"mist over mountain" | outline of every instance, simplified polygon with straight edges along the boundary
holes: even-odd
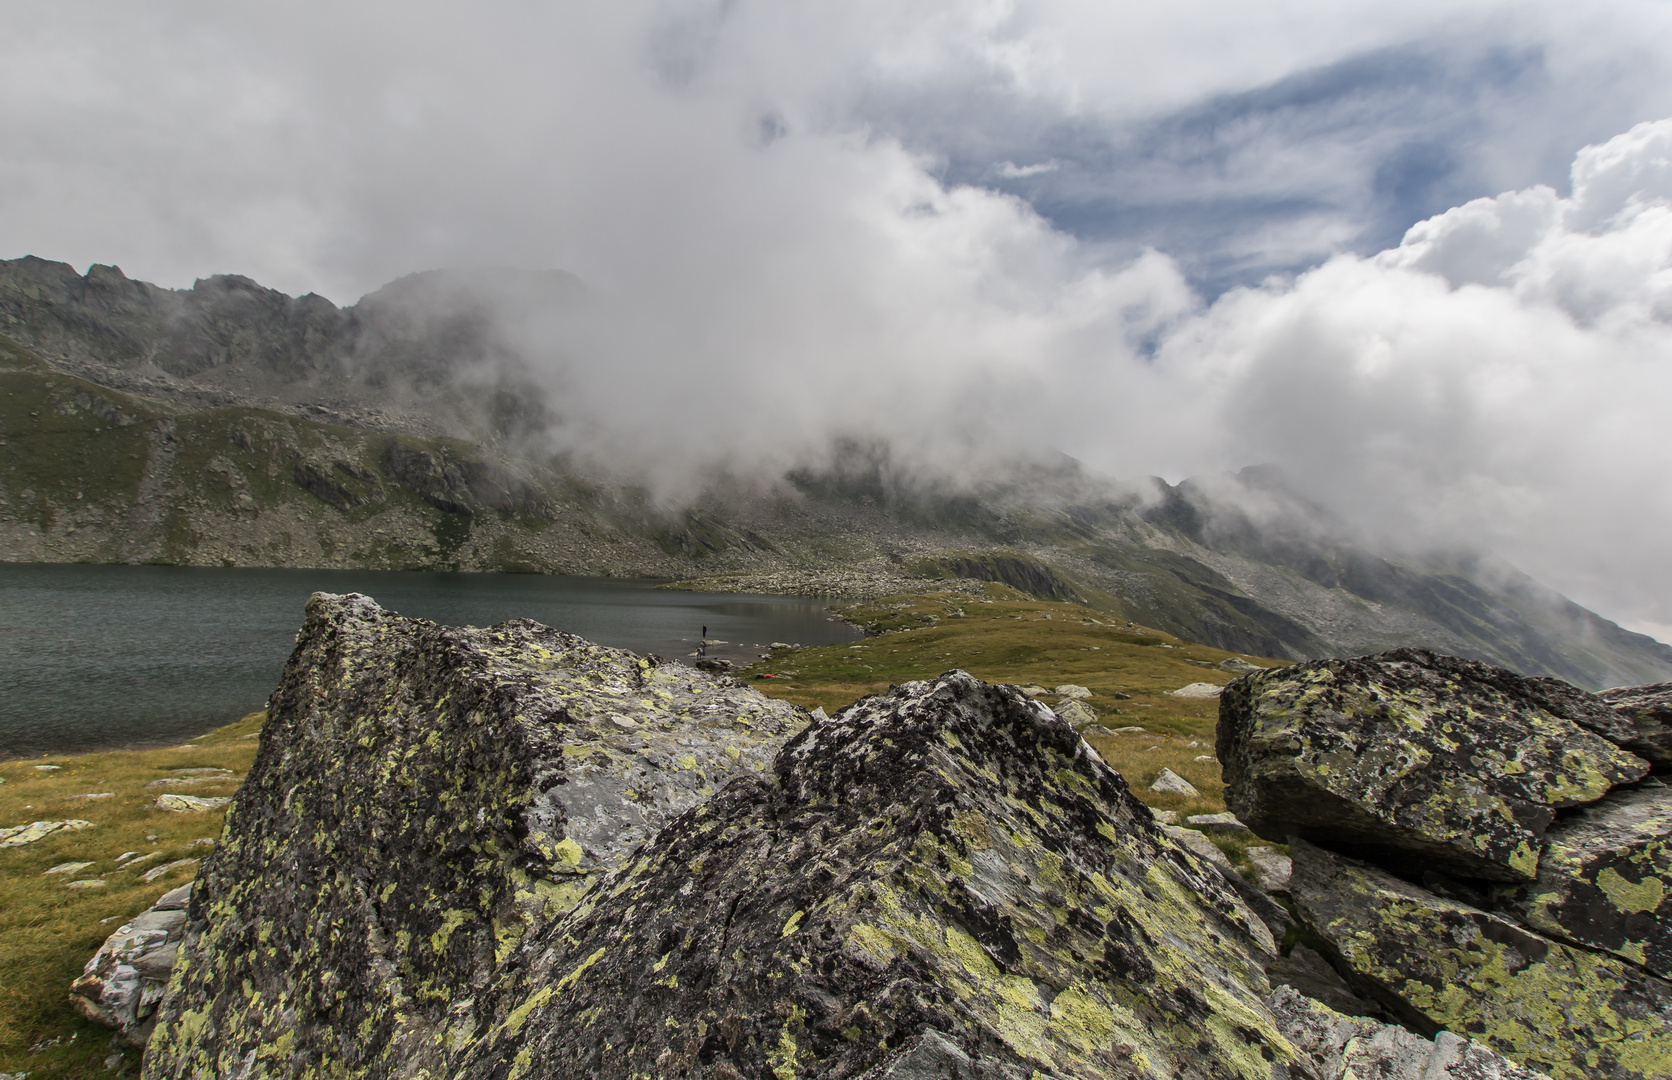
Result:
[[[527,571],[693,577],[717,587],[869,596],[945,576],[1001,582],[1042,598],[1076,600],[1120,617],[1238,652],[1299,659],[1421,645],[1598,687],[1672,678],[1672,649],[1600,617],[1485,552],[1462,548],[1395,551],[1297,490],[1281,470],[1266,466],[1171,483],[1155,478],[1119,481],[1035,444],[967,442],[959,468],[919,452],[922,441],[836,435],[816,427],[772,456],[746,462],[696,446],[676,471],[688,487],[658,485],[654,460],[585,444],[597,422],[526,342],[585,312],[586,290],[569,274],[507,271],[411,274],[343,309],[315,296],[292,298],[239,276],[204,279],[188,290],[163,290],[99,265],[80,276],[63,263],[27,258],[0,263],[0,376],[7,402],[0,419],[0,559]],[[947,437],[944,429],[926,425],[918,440]]]

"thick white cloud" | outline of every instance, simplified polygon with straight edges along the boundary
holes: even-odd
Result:
[[[1569,198],[1539,187],[1477,200],[1413,227],[1402,245],[1371,258],[1340,257],[1285,286],[1233,292],[1168,338],[1162,356],[1169,375],[1213,401],[1214,431],[1197,431],[1192,466],[1243,459],[1279,462],[1312,491],[1395,545],[1454,544],[1496,550],[1581,601],[1664,637],[1672,621],[1672,569],[1663,542],[1672,526],[1672,447],[1663,436],[1672,383],[1672,130],[1672,120],[1646,124],[1578,155]]]
[[[118,263],[132,275],[176,286],[218,271],[343,301],[417,268],[504,265],[568,268],[590,286],[581,314],[534,314],[519,329],[552,385],[569,439],[680,484],[711,464],[776,469],[844,434],[888,436],[919,461],[966,474],[1007,453],[1059,447],[1119,475],[1193,473],[1273,460],[1380,535],[1408,542],[1470,542],[1496,548],[1582,601],[1641,626],[1672,625],[1672,577],[1658,551],[1672,516],[1660,415],[1669,403],[1667,126],[1648,125],[1580,155],[1567,196],[1532,184],[1576,146],[1546,131],[1609,133],[1672,110],[1664,49],[1672,8],[1645,0],[1378,3],[1367,0],[1110,4],[1071,0],[806,0],[661,0],[583,5],[514,0],[467,8],[452,4],[124,5],[68,0],[10,12],[0,52],[0,254]],[[1291,281],[1232,291],[1205,307],[1178,270],[1191,254],[1081,243],[1014,196],[947,181],[935,145],[984,145],[982,126],[1048,124],[1120,150],[1114,132],[1182,111],[1237,130],[1232,141],[1130,171],[1162,197],[1266,205],[1380,183],[1362,147],[1409,141],[1410,131],[1365,128],[1388,113],[1356,109],[1350,79],[1325,142],[1307,141],[1305,100],[1356,56],[1454,39],[1539,72],[1542,110],[1514,116],[1525,81],[1502,79],[1471,173],[1519,190],[1467,204],[1415,227],[1401,246],[1373,257],[1339,256]],[[1351,200],[1324,200],[1225,241],[1236,261],[1282,251],[1301,262],[1347,248],[1359,231]],[[1100,158],[1013,155],[1027,140],[1008,128],[991,139],[990,176],[1037,183],[1084,175]],[[1245,111],[1214,112],[1216,102],[1321,67],[1329,77]],[[914,100],[1002,104],[936,113],[894,124]],[[937,122],[971,127],[959,139],[930,137]]]

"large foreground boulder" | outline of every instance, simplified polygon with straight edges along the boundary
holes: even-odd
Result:
[[[1410,884],[1376,868],[1295,839],[1290,846],[1294,865],[1288,888],[1298,911],[1349,976],[1408,1025],[1421,1033],[1450,1032],[1471,1037],[1514,1060],[1561,1078],[1672,1076],[1672,985],[1608,954],[1558,942],[1532,932],[1512,920]]]
[[[449,1077],[506,1080],[523,1076],[789,1078],[1261,1077],[1283,1076],[1299,1059],[1262,1002],[1271,937],[1215,870],[1169,840],[1115,772],[1063,721],[1013,688],[989,686],[958,672],[862,701],[799,735],[780,754],[773,776],[741,781],[665,829],[650,848],[563,923],[528,941],[496,994],[499,1011]]]
[[[1529,679],[1479,663],[1419,650],[1404,649],[1360,659],[1319,661],[1247,675],[1228,686],[1222,696],[1216,755],[1223,764],[1227,803],[1238,818],[1260,835],[1279,842],[1297,836],[1386,864],[1508,882],[1530,881],[1537,875],[1540,847],[1559,810],[1598,801],[1615,785],[1639,780],[1650,765],[1602,736],[1626,741],[1635,732],[1602,700],[1552,679]]]
[[[145,1059],[148,1077],[305,1076],[439,1076],[455,1031],[471,1032],[494,1007],[485,992],[523,937],[572,909],[605,873],[662,827],[734,778],[765,774],[781,743],[808,720],[803,710],[676,665],[663,665],[524,621],[484,630],[445,627],[388,613],[366,597],[315,594],[263,729],[258,756],[229,811],[220,846],[205,859],[192,895],[180,962]]]

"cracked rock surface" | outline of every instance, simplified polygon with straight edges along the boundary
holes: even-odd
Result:
[[[1243,676],[1225,689],[1215,752],[1224,766],[1227,806],[1260,836],[1281,842],[1294,835],[1382,862],[1437,869],[1460,877],[1527,882],[1536,877],[1541,840],[1561,809],[1598,801],[1614,786],[1642,779],[1651,766],[1596,732],[1627,740],[1633,733],[1601,699],[1551,679],[1529,679],[1480,663],[1409,648],[1359,659],[1318,661]]]
[[[802,710],[676,665],[662,665],[521,620],[484,630],[446,627],[385,612],[366,596],[315,594],[263,731],[257,759],[229,810],[221,846],[206,858],[193,892],[179,969],[145,1058],[147,1077],[258,1075],[423,1075],[449,1052],[448,1032],[471,1029],[496,970],[525,934],[567,912],[627,853],[731,779],[766,772],[779,745],[808,721]]]

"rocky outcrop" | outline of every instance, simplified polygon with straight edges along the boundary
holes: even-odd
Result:
[[[1497,901],[1527,925],[1547,935],[1613,953],[1663,977],[1672,976],[1672,789],[1657,783],[1639,790],[1626,791],[1567,817],[1548,833],[1536,882],[1501,892]]]
[[[1269,1076],[1294,1059],[1256,993],[1271,938],[1214,871],[1167,841],[1125,785],[1067,725],[1019,693],[956,673],[861,702],[798,736],[780,754],[773,778],[738,783],[671,826],[587,911],[530,944],[531,963],[511,976],[500,1014],[453,1075],[734,1076]]]
[[[1522,1064],[1560,1078],[1672,1076],[1672,905],[1662,906],[1672,882],[1672,790],[1646,774],[1651,765],[1622,748],[1647,749],[1652,688],[1615,693],[1649,716],[1649,721],[1554,679],[1534,679],[1431,653],[1404,650],[1356,660],[1330,661],[1250,674],[1228,687],[1222,699],[1219,741],[1228,803],[1256,833],[1288,842],[1293,867],[1282,887],[1302,925],[1300,937],[1321,949],[1350,994],[1365,994],[1416,1034],[1466,1035]],[[1297,945],[1269,974],[1326,996],[1337,995]]]
[[[190,883],[167,892],[151,907],[118,928],[87,963],[82,974],[70,987],[69,1003],[88,1020],[116,1030],[121,1041],[132,1047],[144,1047],[156,1022],[156,1012],[176,962],[187,919],[185,910],[191,887]]]
[[[1531,932],[1509,918],[1437,895],[1376,868],[1295,839],[1289,847],[1295,863],[1288,890],[1307,925],[1325,941],[1347,974],[1407,1025],[1424,1032],[1448,1031],[1473,1037],[1514,1059],[1560,1078],[1672,1075],[1672,985],[1610,955],[1561,943]]]
[[[525,621],[483,630],[448,628],[387,613],[365,597],[315,595],[263,730],[259,754],[229,811],[221,845],[205,860],[194,892],[180,975],[145,1060],[149,1076],[230,1075],[256,1061],[272,1075],[307,1075],[310,1069],[358,1075],[421,1075],[448,1054],[447,1032],[471,1029],[492,1008],[486,989],[524,935],[570,910],[629,852],[732,778],[763,774],[781,742],[807,721],[804,711],[684,669],[602,647]]]
[[[1148,1077],[1271,1080],[1396,1074],[1419,1061],[1427,1079],[1521,1075],[1485,1051],[1474,1056],[1274,998],[1264,972],[1278,951],[1275,937],[1221,869],[1177,844],[1070,725],[1014,688],[987,686],[958,671],[864,700],[831,717],[798,710],[682,666],[656,663],[521,621],[485,630],[447,628],[390,614],[363,597],[315,597],[263,731],[259,753],[193,888],[175,975],[144,1060],[146,1077],[490,1077],[915,1078]],[[1479,1057],[1500,1071],[1458,1071]]]
[[[1540,845],[1558,810],[1594,802],[1616,785],[1637,781],[1650,765],[1594,732],[1598,729],[1624,739],[1631,734],[1598,698],[1548,679],[1528,679],[1475,662],[1408,648],[1355,660],[1324,660],[1245,676],[1228,686],[1222,698],[1216,753],[1225,770],[1227,806],[1257,834],[1280,841],[1294,835],[1378,860],[1471,878],[1530,882],[1537,874]]]

